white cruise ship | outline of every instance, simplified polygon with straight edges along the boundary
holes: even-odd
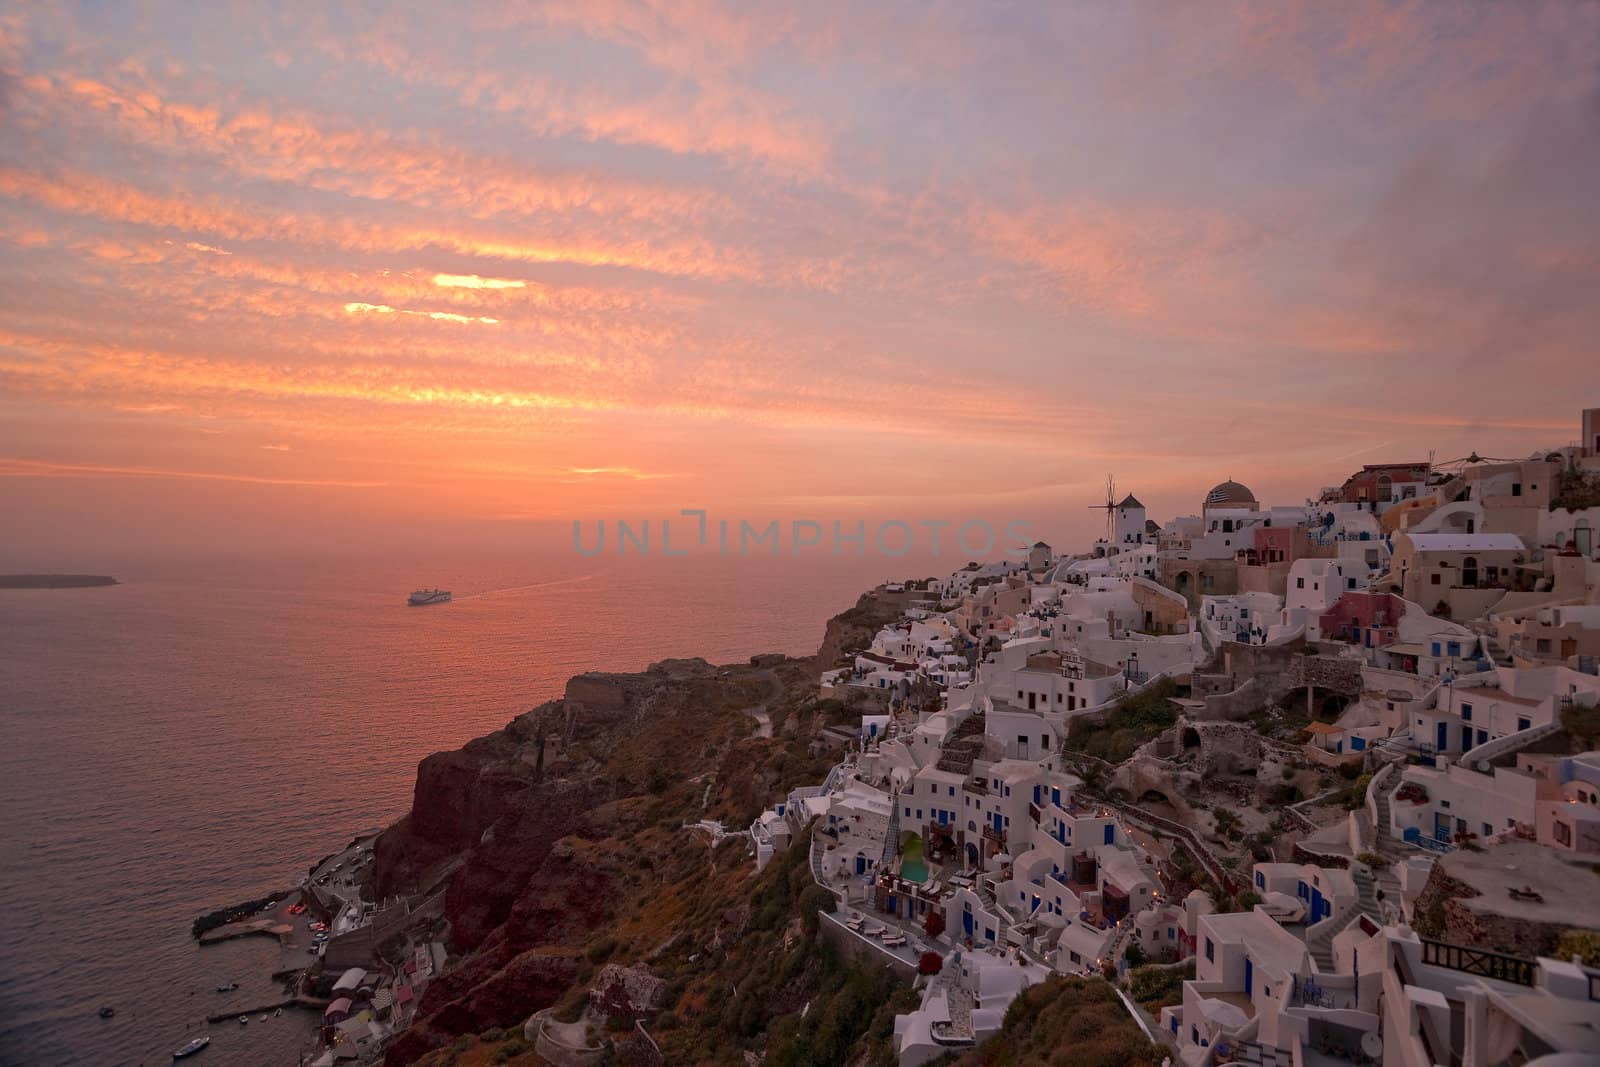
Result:
[[[408,606],[423,606],[451,601],[451,592],[438,589],[430,590],[418,590],[411,593],[408,598]]]

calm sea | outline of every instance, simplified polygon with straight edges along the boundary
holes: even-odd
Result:
[[[197,1064],[295,1065],[311,1031],[302,1015],[206,1027],[205,1015],[275,999],[276,944],[254,938],[201,949],[188,937],[189,924],[200,913],[290,884],[311,862],[407,810],[418,759],[500,727],[513,716],[559,693],[567,676],[589,668],[635,670],[661,657],[695,655],[726,662],[766,650],[811,654],[829,616],[851,605],[861,589],[899,570],[892,560],[587,560],[574,556],[461,564],[427,560],[121,565],[116,588],[0,592],[0,1065],[167,1064],[172,1050],[201,1031],[214,1039]],[[412,610],[403,601],[413,587],[436,584],[455,591],[451,604]],[[228,979],[241,983],[234,995],[214,992]],[[96,1017],[106,1003],[118,1010],[110,1021]]]

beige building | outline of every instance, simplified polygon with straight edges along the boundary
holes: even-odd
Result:
[[[1239,591],[1238,580],[1239,567],[1235,559],[1205,559],[1161,558],[1158,562],[1158,582],[1185,598],[1191,613],[1198,613],[1202,596],[1218,596],[1233,595]]]
[[[1389,583],[1398,589],[1403,598],[1421,605],[1432,614],[1440,603],[1445,603],[1454,617],[1476,617],[1519,581],[1519,565],[1525,561],[1525,548],[1520,538],[1507,533],[1437,534],[1398,534],[1394,538]]]

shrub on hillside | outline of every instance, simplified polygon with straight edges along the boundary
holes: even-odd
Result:
[[[1600,967],[1600,931],[1593,930],[1573,929],[1563,934],[1552,956],[1565,962],[1576,956],[1585,965],[1591,967]]]
[[[936,952],[930,950],[923,953],[919,959],[918,968],[918,973],[924,975],[936,975],[942,971],[943,964],[942,957]]]
[[[1191,959],[1182,967],[1143,966],[1133,969],[1128,975],[1128,991],[1130,996],[1152,1013],[1156,1013],[1163,1007],[1182,1003],[1182,981],[1195,977],[1195,962]]]

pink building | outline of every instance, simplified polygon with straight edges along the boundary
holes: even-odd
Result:
[[[1309,554],[1309,540],[1305,526],[1258,526],[1253,529],[1255,558],[1245,560],[1249,564],[1291,563]]]
[[[1343,640],[1372,648],[1384,647],[1396,641],[1396,627],[1405,610],[1405,601],[1390,593],[1346,592],[1319,620],[1321,634],[1325,640]]]

